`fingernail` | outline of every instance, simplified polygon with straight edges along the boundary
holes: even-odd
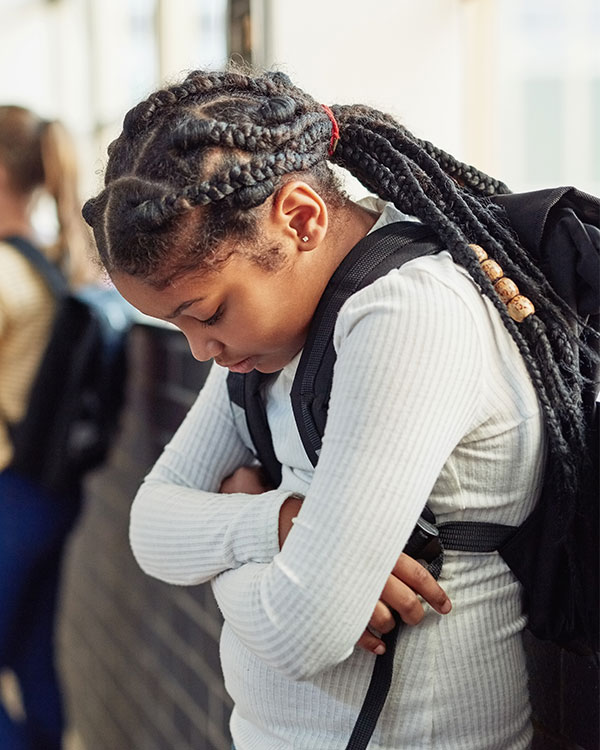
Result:
[[[385,652],[385,647],[382,643],[374,649],[373,653],[374,653],[379,656],[383,655]]]
[[[451,611],[452,607],[451,601],[448,598],[440,608],[440,612],[443,614],[446,614]]]

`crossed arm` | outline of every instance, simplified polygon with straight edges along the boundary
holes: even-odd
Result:
[[[385,652],[384,641],[373,632],[386,633],[392,630],[395,622],[392,610],[396,612],[405,624],[416,625],[423,619],[425,613],[420,596],[440,614],[447,614],[451,608],[451,603],[445,592],[424,566],[411,557],[402,552],[390,574],[367,627],[357,643],[358,646],[379,655]],[[271,489],[264,484],[264,475],[258,467],[250,466],[242,466],[222,482],[220,492],[227,494],[237,493],[260,494]],[[298,496],[292,495],[283,502],[279,515],[278,536],[280,549],[282,547],[300,510],[302,501]]]

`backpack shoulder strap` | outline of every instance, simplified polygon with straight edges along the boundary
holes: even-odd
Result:
[[[398,268],[408,261],[424,255],[433,254],[441,250],[433,234],[425,225],[410,221],[389,224],[367,235],[346,256],[329,281],[315,312],[291,390],[292,407],[303,444],[311,463],[316,465],[320,451],[326,420],[336,355],[333,344],[333,335],[338,313],[348,298],[394,268]]]
[[[278,373],[264,374],[254,370],[246,374],[229,372],[227,379],[227,385],[229,397],[232,403],[240,407],[244,410],[246,421],[256,454],[273,487],[280,486],[282,472],[281,465],[275,454],[272,438],[262,394],[262,390]]]
[[[62,298],[68,291],[68,284],[61,270],[55,265],[36,247],[28,240],[20,236],[2,237],[2,241],[13,246],[20,254],[28,260],[44,280],[49,289],[56,299]]]

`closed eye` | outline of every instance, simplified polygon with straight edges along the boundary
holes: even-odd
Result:
[[[218,322],[222,316],[224,311],[223,306],[219,306],[216,312],[208,319],[199,321],[203,325],[207,327],[211,326]]]

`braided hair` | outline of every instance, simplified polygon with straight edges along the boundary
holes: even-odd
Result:
[[[456,262],[464,267],[497,310],[524,360],[541,404],[549,438],[549,467],[564,501],[559,511],[566,530],[575,513],[571,499],[581,476],[586,437],[582,405],[583,382],[578,364],[580,356],[588,356],[573,328],[573,314],[520,245],[501,208],[490,201],[490,196],[511,192],[501,183],[426,142],[418,139],[388,115],[362,105],[331,107],[341,135],[335,151],[331,148],[332,120],[326,109],[279,72],[256,75],[238,71],[216,72],[195,71],[180,84],[155,92],[127,113],[121,135],[110,145],[104,189],[84,206],[84,217],[94,229],[100,256],[109,273],[117,271],[135,275],[161,287],[177,274],[201,267],[209,268],[229,257],[217,252],[223,240],[238,236],[250,240],[257,235],[261,208],[291,174],[315,184],[328,204],[347,200],[328,162],[344,167],[368,189],[427,224]],[[518,325],[511,317],[470,245],[482,245],[534,304],[536,312]]]

